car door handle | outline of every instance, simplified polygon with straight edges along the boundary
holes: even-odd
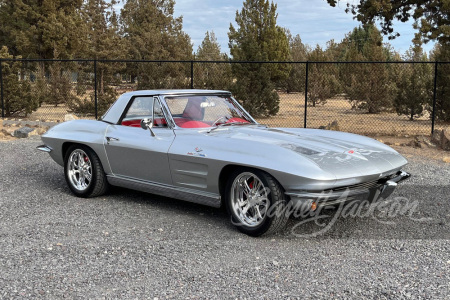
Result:
[[[109,142],[114,141],[119,141],[119,139],[118,138],[110,137],[106,137],[107,142],[109,145]]]

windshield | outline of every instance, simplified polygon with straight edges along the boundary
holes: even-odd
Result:
[[[175,122],[179,127],[186,128],[194,128],[213,127],[221,125],[232,125],[255,124],[234,102],[230,97],[222,96],[202,96],[196,95],[194,96],[183,96],[165,97],[165,100]]]

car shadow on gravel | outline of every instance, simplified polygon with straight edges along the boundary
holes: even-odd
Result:
[[[107,196],[124,201],[131,202],[142,205],[155,208],[169,212],[170,211],[178,213],[197,215],[196,217],[206,218],[210,221],[216,223],[228,223],[229,218],[225,207],[216,208],[208,206],[190,202],[167,197],[152,194],[115,186],[110,188],[110,190]],[[229,227],[232,228],[231,224]]]
[[[400,188],[386,200],[378,201],[371,209],[356,202],[330,210],[323,210],[319,217],[310,215],[304,218],[294,218],[290,220],[283,236],[288,237],[295,237],[325,239],[329,238],[336,239],[437,239],[450,240],[450,203],[447,198],[450,193],[450,186],[407,185]]]
[[[450,193],[450,186],[414,185],[405,185],[396,190],[393,195],[379,205],[371,212],[355,204],[340,207],[336,210],[323,210],[319,217],[309,215],[302,218],[290,218],[284,231],[276,236],[271,236],[267,238],[288,239],[296,238],[321,239],[441,239],[450,240],[450,203],[447,198]],[[202,205],[113,186],[106,197],[110,201],[141,205],[144,209],[157,210],[161,214],[171,216],[189,215],[189,220],[203,224],[209,224],[217,228],[223,234],[235,234],[242,236],[231,223],[229,217],[224,208],[214,208]],[[62,193],[72,196],[63,179],[58,176],[51,176],[50,179],[38,179],[39,184],[49,190],[58,190]],[[108,209],[107,205],[101,209]],[[92,201],[96,201],[94,197]]]
[[[379,202],[370,210],[361,206],[360,203],[354,203],[331,210],[323,210],[317,218],[310,215],[301,218],[290,218],[285,231],[279,234],[277,238],[304,238],[329,239],[450,239],[450,204],[446,195],[450,195],[450,186],[432,186],[410,185],[401,188],[387,199]],[[165,197],[161,197],[121,188],[114,188],[112,194],[124,200],[152,206],[164,211],[193,214],[192,218],[199,218],[223,227],[226,231],[234,229],[224,208],[218,209]],[[415,197],[407,197],[410,195],[420,195]]]

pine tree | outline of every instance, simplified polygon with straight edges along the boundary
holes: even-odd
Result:
[[[14,56],[20,55],[25,58],[41,58],[48,59],[55,58],[54,53],[58,53],[60,58],[71,58],[75,57],[83,46],[83,42],[80,38],[79,32],[83,25],[79,11],[83,0],[66,1],[62,0],[48,0],[34,1],[11,0],[7,1],[0,1],[0,45],[6,45]]]
[[[419,30],[418,32],[422,37],[425,42],[432,40],[440,42],[442,44],[448,44],[450,41],[450,4],[448,0],[394,0],[380,0],[374,1],[361,0],[357,1],[347,1],[347,6],[346,13],[352,12],[356,19],[364,24],[371,24],[378,20],[380,22],[382,33],[389,35],[389,40],[401,35],[397,32],[394,32],[393,21],[397,21],[406,22],[412,18],[415,21],[413,27]],[[334,8],[341,0],[326,0]]]
[[[158,1],[150,0],[127,0],[121,12],[121,21],[126,47],[129,51],[129,58],[140,60],[188,60],[192,58],[192,46],[189,36],[182,29],[182,17],[175,18],[173,15],[174,11],[174,0],[162,0]],[[138,79],[138,89],[151,88],[166,88],[187,87],[190,70],[190,66],[186,64],[176,63],[142,63],[138,64],[130,64],[127,69],[133,77]]]
[[[229,89],[232,82],[231,69],[230,64],[222,63],[196,63],[194,67],[194,71],[195,87],[205,89]],[[227,61],[228,59],[227,55],[221,52],[220,46],[215,36],[214,32],[206,32],[205,37],[198,49],[195,56],[196,60],[203,61]]]
[[[125,58],[125,49],[119,31],[118,17],[114,8],[116,1],[96,0],[86,0],[83,4],[81,13],[83,20],[86,25],[86,47],[83,54],[83,57],[100,60],[97,64],[98,112],[102,115],[117,98],[118,94],[111,85],[120,82],[115,75],[125,68],[125,64],[120,63],[102,62],[103,59],[121,59]],[[78,76],[77,85],[77,96],[68,103],[71,110],[77,113],[85,114],[94,112],[95,108],[95,104],[94,93],[86,93],[86,85],[93,85],[92,76],[88,76],[92,71],[92,63],[86,66],[79,65],[77,72]]]
[[[82,0],[69,1],[61,0],[45,0],[35,1],[12,0],[0,2],[0,44],[8,46],[13,56],[20,56],[26,58],[61,59],[68,59],[78,57],[85,44],[83,37],[84,25],[81,18],[80,11]],[[43,101],[56,105],[71,100],[71,66],[67,63],[56,63],[47,68],[47,62],[23,64],[28,69],[22,69],[20,73],[20,85],[25,86],[29,84],[33,89],[33,99],[37,99],[37,103],[41,105]],[[25,105],[29,107],[24,112],[28,113],[34,109],[35,102]],[[35,78],[36,82],[26,83],[26,78]]]
[[[231,23],[229,34],[229,45],[232,58],[237,61],[287,61],[289,58],[289,43],[284,29],[276,25],[277,16],[276,12],[277,6],[267,0],[246,0],[243,4],[241,12],[237,11],[236,16],[237,30]],[[289,65],[283,64],[267,64],[255,63],[237,64],[232,65],[233,74],[236,79],[235,85],[232,89],[236,97],[242,101],[244,106],[249,112],[255,116],[268,116],[275,115],[279,109],[279,97],[276,91],[277,85],[282,85],[283,81],[289,76]]]
[[[5,114],[6,117],[17,116],[23,116],[25,117],[37,109],[39,104],[37,98],[33,96],[34,94],[29,81],[21,79],[21,74],[23,73],[22,64],[20,61],[12,61],[6,62],[2,62],[2,67],[3,87]],[[9,55],[7,46],[3,46],[0,50],[0,59],[11,59],[15,56]],[[22,58],[18,56],[17,59]]]

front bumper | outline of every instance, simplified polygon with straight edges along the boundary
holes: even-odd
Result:
[[[289,197],[293,203],[294,207],[308,206],[311,205],[314,207],[331,206],[345,202],[355,200],[363,200],[376,201],[381,198],[385,199],[390,196],[401,181],[405,180],[411,176],[411,174],[403,171],[400,171],[388,177],[383,178],[376,181],[363,183],[357,185],[337,188],[316,192],[303,191],[299,192],[288,192],[284,194]]]
[[[36,149],[43,152],[49,153],[53,150],[51,148],[45,145],[39,145],[41,146],[37,146]]]

